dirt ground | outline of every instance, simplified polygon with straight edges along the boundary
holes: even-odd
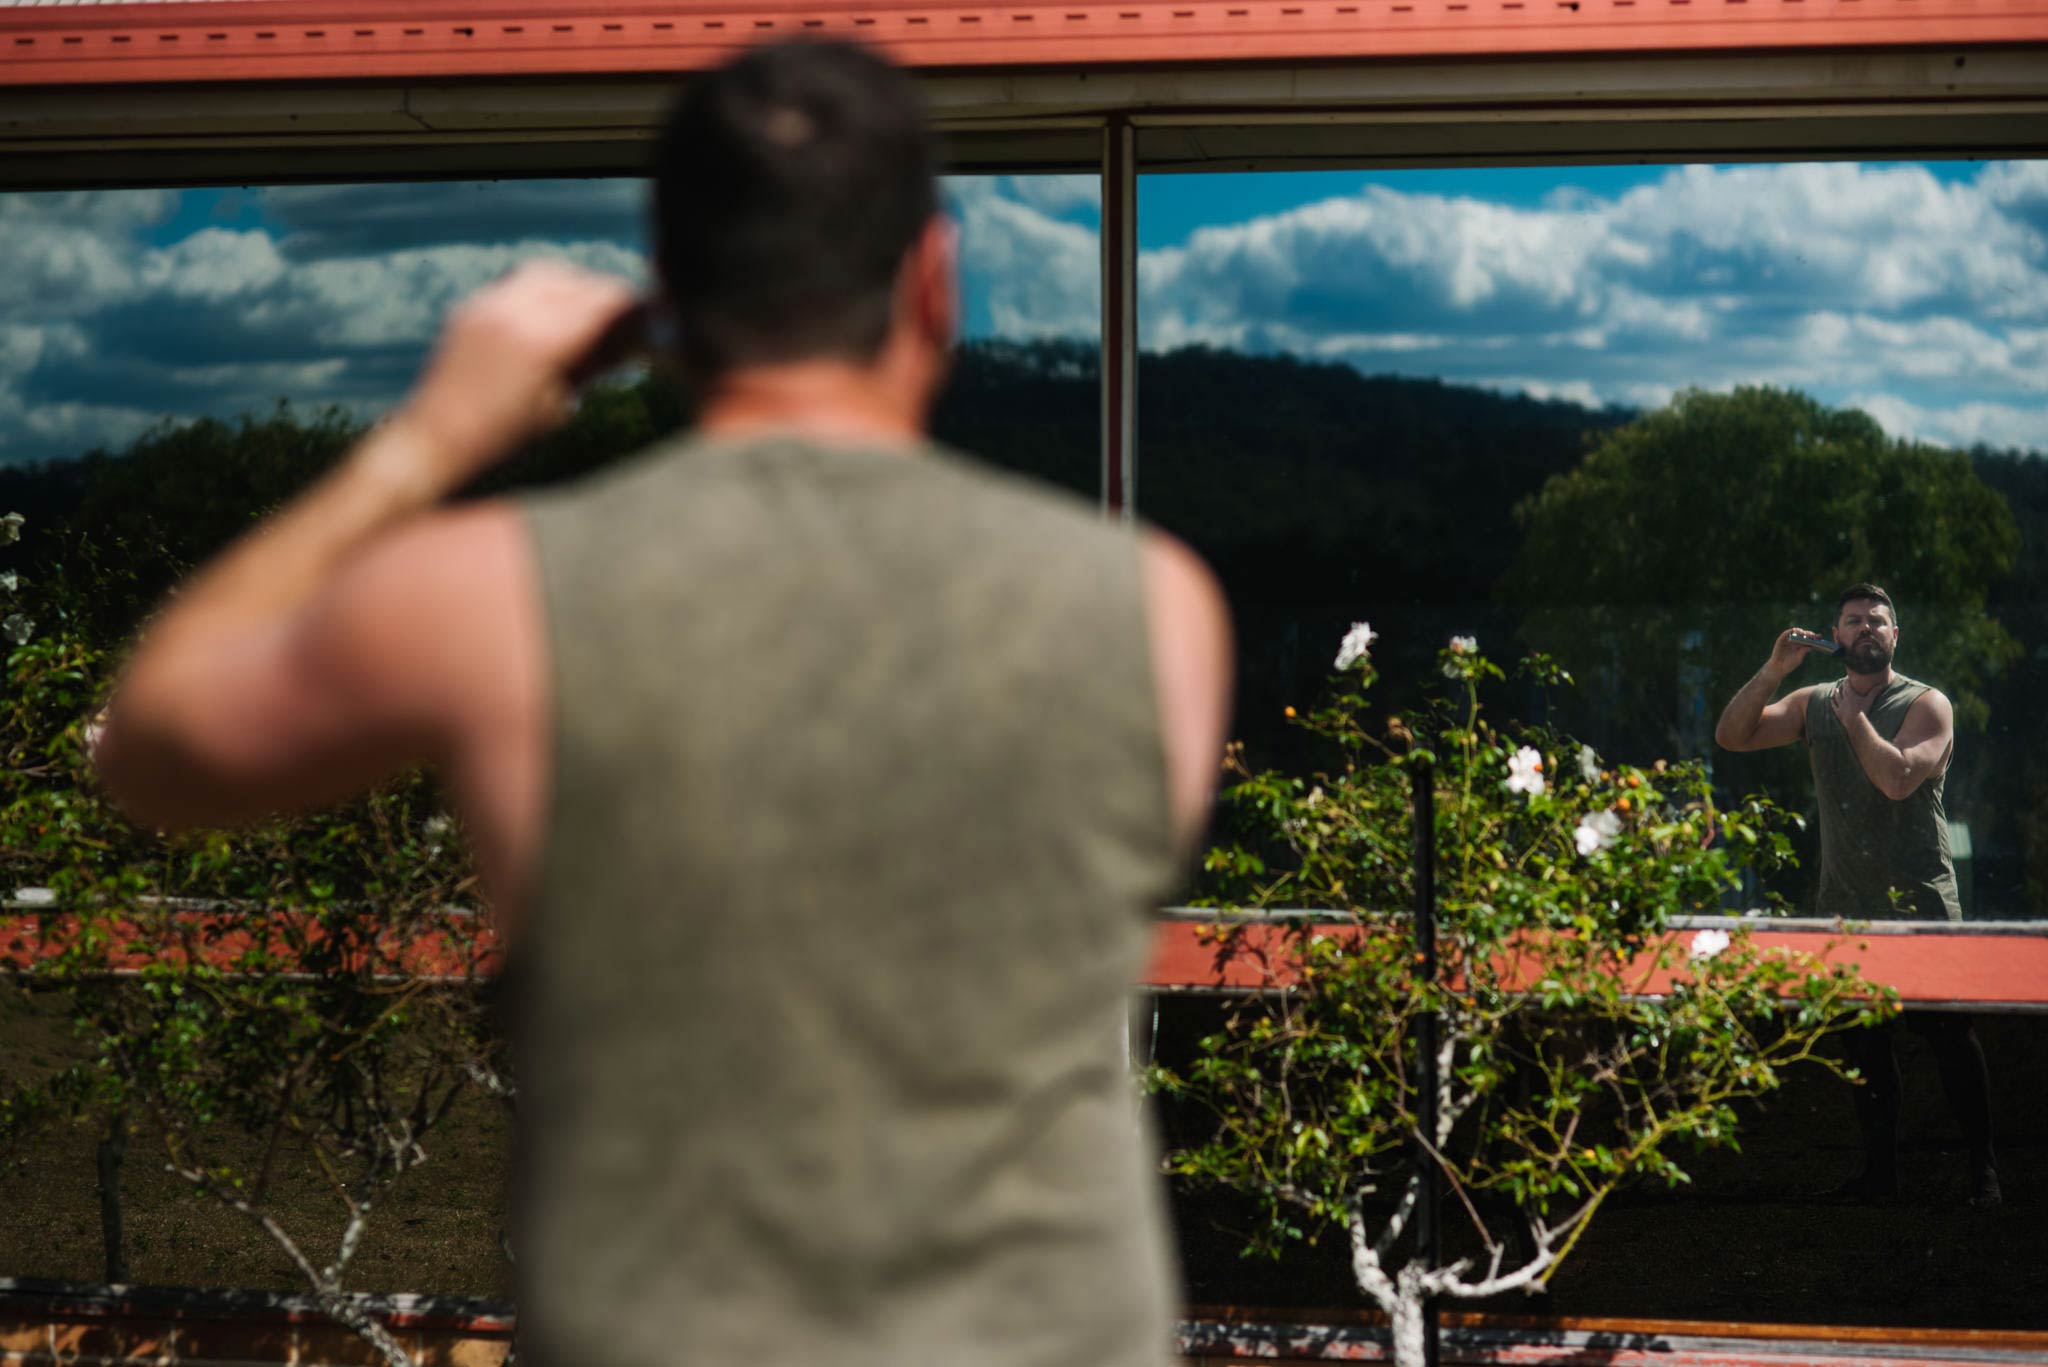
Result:
[[[509,1296],[509,1268],[500,1242],[509,1133],[504,1103],[474,1096],[456,1106],[426,1142],[430,1160],[397,1183],[374,1215],[354,1261],[353,1290]],[[138,1284],[303,1291],[305,1283],[277,1243],[244,1216],[229,1210],[166,1170],[160,1136],[142,1125],[127,1146],[122,1181],[130,1280]],[[103,1280],[106,1269],[96,1177],[97,1128],[60,1119],[0,1153],[0,1275],[91,1282]],[[7,1077],[48,1072],[79,1053],[66,1025],[63,1000],[50,996],[29,997],[0,979],[0,1069]],[[309,1163],[286,1159],[272,1205],[282,1226],[319,1265],[333,1258],[345,1217],[341,1203]],[[254,1158],[252,1142],[224,1133],[224,1154]]]
[[[1487,1308],[1516,1312],[1875,1325],[2048,1329],[2048,1017],[1984,1016],[1977,1021],[1990,1060],[2007,1202],[1994,1210],[1967,1208],[1965,1163],[1924,1041],[1902,1032],[1901,1057],[1907,1088],[1903,1201],[1885,1209],[1828,1204],[1815,1196],[1853,1173],[1858,1152],[1848,1090],[1823,1074],[1797,1078],[1747,1121],[1740,1154],[1722,1150],[1692,1159],[1693,1189],[1625,1193],[1609,1205],[1542,1301],[1513,1296]],[[458,1109],[427,1146],[432,1159],[392,1192],[357,1257],[357,1288],[506,1298],[510,1271],[501,1247],[509,1117],[500,1103],[481,1099]],[[131,1142],[122,1174],[132,1280],[144,1284],[289,1289],[300,1286],[291,1264],[260,1231],[164,1171],[155,1136],[143,1131]],[[0,1155],[0,1275],[96,1282],[104,1269],[91,1128],[61,1121]],[[1276,1263],[1240,1258],[1229,1228],[1238,1214],[1227,1199],[1178,1193],[1174,1202],[1188,1298],[1195,1305],[1359,1306],[1340,1248],[1329,1242]],[[78,1049],[63,1027],[61,1003],[0,988],[0,1065],[10,1076],[55,1066]],[[301,1173],[277,1197],[284,1224],[320,1254],[330,1254],[341,1220],[333,1195]],[[1161,1049],[1202,1029],[1201,1003],[1168,1000],[1162,1011]]]

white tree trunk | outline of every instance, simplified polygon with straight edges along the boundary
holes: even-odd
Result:
[[[1409,1294],[1410,1288],[1404,1286],[1390,1308],[1393,1356],[1396,1367],[1424,1367],[1426,1360],[1425,1321],[1423,1297],[1417,1294]]]

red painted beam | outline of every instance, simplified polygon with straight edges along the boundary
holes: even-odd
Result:
[[[1755,942],[1765,948],[1782,947],[1854,964],[1873,982],[1895,988],[1907,1005],[1960,1005],[1993,1009],[2048,1008],[2048,922],[2038,930],[1980,933],[1944,926],[1909,929],[1896,923],[1846,936],[1825,928],[1754,930]],[[1280,951],[1284,932],[1273,926],[1251,926],[1240,931],[1253,951],[1219,962],[1218,945],[1209,925],[1197,921],[1169,920],[1159,923],[1144,983],[1165,989],[1250,990],[1292,981]],[[1652,994],[1663,991],[1687,969],[1654,970],[1645,963],[1637,975],[1638,990]],[[1262,966],[1256,954],[1259,949],[1271,951],[1270,967]]]
[[[94,965],[118,974],[134,972],[158,962],[181,963],[193,958],[230,971],[259,943],[260,915],[241,908],[209,910],[180,910],[169,913],[169,926],[117,919],[103,926],[109,947],[95,956]],[[488,923],[464,916],[443,929],[402,938],[394,928],[360,955],[358,965],[374,972],[454,979],[490,977],[503,966],[496,935]],[[80,925],[72,917],[28,914],[0,918],[0,971],[22,972],[58,956],[75,943]],[[325,936],[306,913],[268,913],[274,931],[304,936],[308,943],[319,943]],[[281,955],[288,952],[275,934],[270,942],[270,952]],[[163,946],[160,953],[139,946]]]
[[[990,4],[966,0],[733,4],[731,0],[624,0],[192,0],[188,3],[0,6],[0,85],[32,86],[680,73],[700,69],[757,40],[802,35],[866,40],[911,67],[948,69],[1311,62],[1398,57],[1457,57],[2048,43],[2048,0],[1071,0],[1063,4]]]
[[[1986,934],[1942,926],[1908,931],[1893,925],[1846,937],[1824,929],[1757,930],[1757,943],[1829,955],[1833,960],[1857,963],[1870,980],[1896,988],[1908,1004],[2048,1010],[2048,922],[2039,929]],[[1141,985],[1168,990],[1250,990],[1270,985],[1267,977],[1249,957],[1236,957],[1219,968],[1215,940],[1203,922],[1167,918],[1158,924],[1151,958]],[[378,946],[377,961],[395,971],[447,978],[487,977],[499,971],[502,957],[494,931],[480,919],[401,943],[393,936]],[[60,952],[75,931],[68,918],[54,918],[47,931],[35,913],[0,917],[0,971],[22,972]],[[209,963],[229,968],[254,942],[252,914],[244,909],[176,912]],[[129,973],[153,961],[149,954],[118,947],[108,954],[107,967]],[[113,943],[159,939],[162,934],[124,923],[113,928]],[[1641,990],[1655,992],[1665,988],[1681,968],[1662,972],[1643,970]],[[1250,927],[1244,933],[1255,943],[1279,948],[1281,931],[1271,927]],[[1282,985],[1289,979],[1282,968],[1270,981]]]

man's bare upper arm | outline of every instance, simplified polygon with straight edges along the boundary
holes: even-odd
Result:
[[[1914,702],[1893,741],[1907,765],[1907,784],[1904,791],[1894,795],[1902,798],[1943,769],[1953,748],[1953,710],[1950,701],[1938,690],[1930,688]]]
[[[1191,847],[1206,826],[1230,714],[1234,652],[1228,608],[1213,575],[1197,555],[1178,540],[1157,531],[1147,531],[1141,544],[1143,579],[1151,658],[1165,754],[1169,801],[1175,836],[1183,848]]]
[[[502,629],[483,600],[493,579],[503,580],[489,510],[473,509],[424,517],[357,553],[285,626],[226,645],[180,693],[175,734],[141,758],[108,755],[106,768],[115,792],[139,819],[162,826],[228,825],[338,800],[414,764],[453,760],[465,720],[461,695],[482,689],[474,704],[481,714],[490,711],[490,679]]]
[[[1805,715],[1814,686],[1806,686],[1795,690],[1783,698],[1766,705],[1761,711],[1758,725],[1745,743],[1727,748],[1746,752],[1771,748],[1796,742],[1803,736]]]

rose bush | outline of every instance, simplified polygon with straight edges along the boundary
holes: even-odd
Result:
[[[1424,715],[1373,717],[1372,630],[1361,622],[1343,639],[1331,699],[1295,721],[1323,745],[1329,766],[1306,776],[1250,769],[1232,746],[1226,797],[1237,831],[1204,859],[1218,963],[1255,967],[1263,990],[1234,1001],[1223,1028],[1202,1040],[1191,1065],[1152,1069],[1154,1088],[1211,1116],[1210,1134],[1169,1154],[1171,1173],[1248,1194],[1264,1214],[1256,1250],[1342,1231],[1358,1288],[1391,1318],[1397,1362],[1421,1363],[1428,1302],[1539,1288],[1576,1244],[1603,1203],[1627,1181],[1688,1182],[1679,1158],[1689,1147],[1735,1143],[1736,1103],[1771,1090],[1799,1063],[1846,1072],[1819,1047],[1831,1035],[1884,1018],[1896,1001],[1835,956],[1761,947],[1742,921],[1690,935],[1686,919],[1714,910],[1747,870],[1767,871],[1791,858],[1785,815],[1759,797],[1722,811],[1700,764],[1605,765],[1591,748],[1538,727],[1505,733],[1483,715],[1480,685],[1506,677],[1470,638],[1455,637],[1439,658],[1453,690]],[[1415,785],[1429,785],[1434,809],[1436,971],[1415,944]],[[1428,1171],[1473,1251],[1438,1259],[1417,1232]],[[1531,657],[1522,672],[1547,688],[1570,683],[1546,658]]]
[[[0,720],[0,966],[31,990],[64,993],[86,1046],[83,1059],[49,1076],[0,1075],[0,1131],[21,1134],[52,1114],[87,1111],[102,1124],[101,1183],[109,1281],[125,1280],[116,1168],[136,1119],[146,1117],[172,1172],[243,1215],[285,1254],[327,1313],[361,1334],[393,1365],[411,1361],[403,1348],[346,1293],[352,1259],[381,1199],[400,1176],[427,1160],[431,1130],[472,1087],[510,1093],[482,982],[494,952],[466,854],[429,779],[413,773],[332,811],[279,819],[248,831],[167,836],[131,826],[101,795],[89,764],[93,718],[112,685],[120,647],[93,639],[59,562],[47,558],[3,581],[9,645]],[[312,1164],[334,1196],[341,1234],[324,1254],[267,1199],[283,1162]],[[19,537],[22,521],[0,517],[0,538]]]

